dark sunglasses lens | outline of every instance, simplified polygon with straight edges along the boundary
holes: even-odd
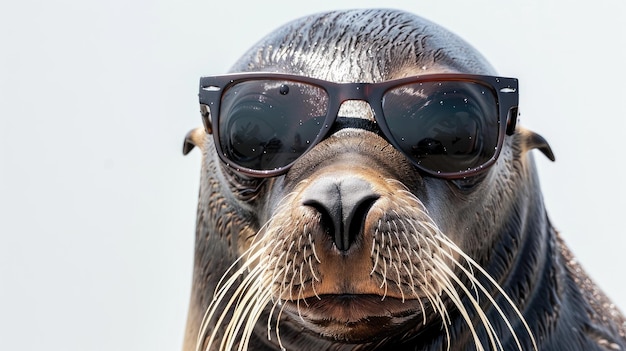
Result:
[[[223,154],[236,165],[259,171],[275,170],[289,165],[309,149],[322,130],[324,119],[328,110],[328,95],[325,90],[317,86],[305,83],[280,80],[251,80],[237,83],[226,90],[222,96],[218,129],[220,144]]]
[[[479,83],[459,81],[431,82],[413,83],[393,88],[384,94],[382,105],[384,116],[393,138],[403,153],[424,168],[437,173],[451,173],[462,172],[482,166],[494,156],[498,142],[499,124],[497,99],[492,89]]]

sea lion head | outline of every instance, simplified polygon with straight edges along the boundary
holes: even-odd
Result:
[[[319,349],[350,347],[370,348],[419,342],[425,349],[454,344],[460,349],[468,345],[534,347],[532,332],[517,306],[525,299],[523,287],[509,285],[511,275],[527,277],[526,271],[515,268],[529,228],[546,224],[530,149],[537,148],[553,159],[545,139],[516,125],[516,110],[509,115],[510,135],[506,135],[497,161],[482,172],[458,179],[444,179],[423,172],[379,132],[371,105],[363,101],[345,101],[325,138],[296,160],[286,173],[268,178],[251,177],[222,162],[215,151],[210,107],[202,106],[206,127],[194,130],[186,137],[185,154],[198,145],[202,151],[203,163],[199,200],[194,275],[186,342],[188,349],[244,349],[254,342],[297,350],[313,344]],[[411,76],[444,73],[495,75],[494,69],[474,48],[452,33],[420,17],[402,11],[377,9],[341,11],[317,14],[288,23],[262,39],[237,61],[231,72],[271,72],[292,74],[341,83],[358,82],[382,82]]]

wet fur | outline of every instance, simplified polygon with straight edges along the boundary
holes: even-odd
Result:
[[[626,350],[624,318],[584,273],[551,225],[544,208],[530,150],[537,148],[553,158],[543,137],[519,127],[514,135],[507,138],[499,160],[486,174],[464,181],[446,181],[422,176],[376,132],[345,126],[307,153],[285,176],[262,181],[243,178],[219,163],[210,136],[200,129],[191,132],[186,139],[185,154],[197,145],[203,151],[192,292],[184,350],[247,348],[257,350],[285,348],[292,350],[359,349],[426,350],[516,350]],[[337,81],[378,81],[414,74],[444,71],[493,74],[493,70],[483,58],[460,39],[423,19],[397,11],[372,10],[339,12],[313,16],[290,23],[259,42],[234,66],[233,71],[273,71],[292,72]],[[319,215],[300,205],[302,195],[315,180],[325,176],[344,177],[350,174],[367,180],[381,197],[372,205],[361,234],[359,262],[341,271],[341,262],[324,247]],[[351,288],[389,300],[402,301],[390,307],[402,309],[403,303],[426,313],[413,313],[395,329],[367,337],[372,328],[346,336],[341,330],[334,334],[301,316],[309,303],[324,313],[332,313],[321,294],[342,293],[337,283],[342,274],[361,277]],[[368,117],[369,109],[352,105],[340,113]],[[370,301],[363,301],[357,308],[374,309]],[[296,302],[295,309],[284,309],[286,300]],[[335,312],[350,321],[352,311]],[[223,312],[230,302],[230,313]]]

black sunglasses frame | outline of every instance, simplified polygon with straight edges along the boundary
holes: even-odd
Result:
[[[356,100],[367,101],[374,112],[375,120],[382,133],[391,144],[404,155],[402,148],[397,144],[385,120],[382,107],[383,96],[389,89],[409,83],[458,81],[477,83],[492,91],[496,98],[499,130],[496,149],[493,156],[485,163],[471,169],[455,172],[439,172],[422,167],[409,156],[405,155],[415,167],[431,176],[446,179],[457,179],[476,175],[488,169],[498,158],[506,135],[513,135],[517,119],[519,96],[517,79],[493,76],[450,73],[415,76],[374,83],[339,83],[298,75],[263,72],[248,72],[204,77],[200,77],[199,99],[203,121],[206,131],[214,136],[214,143],[219,157],[224,163],[238,172],[251,177],[258,178],[273,177],[286,173],[295,161],[282,167],[271,170],[257,170],[239,166],[226,157],[221,147],[219,127],[219,113],[222,96],[231,86],[245,81],[258,80],[284,80],[314,85],[324,90],[328,95],[328,111],[324,119],[324,125],[315,139],[303,155],[327,136],[337,118],[341,106],[345,101]]]

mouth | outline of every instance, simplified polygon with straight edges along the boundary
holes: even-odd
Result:
[[[317,297],[285,302],[285,309],[294,319],[302,321],[307,328],[330,339],[348,342],[354,342],[373,341],[396,334],[416,325],[423,320],[423,304],[418,299],[404,300],[396,298],[373,295],[342,294],[338,295],[322,295]]]

